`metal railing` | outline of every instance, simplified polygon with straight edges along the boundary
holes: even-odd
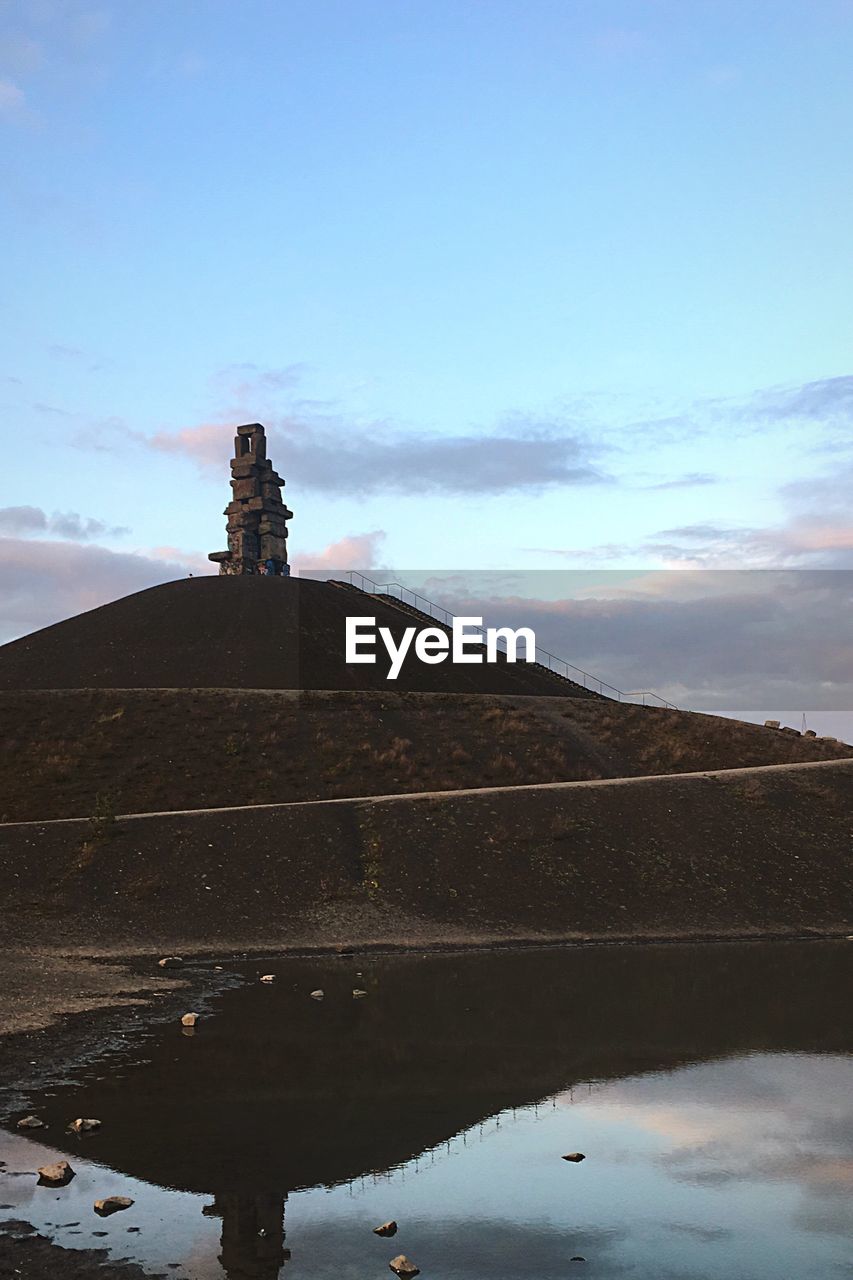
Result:
[[[536,664],[586,689],[617,701],[641,700],[641,706],[651,705],[678,710],[675,704],[651,690],[623,691],[594,675],[536,645]],[[359,571],[349,569],[346,574],[350,586],[371,595],[386,595],[413,610],[450,628],[454,620],[454,614],[412,589],[396,581],[379,583]],[[472,636],[479,634],[485,645],[486,641],[485,628],[472,628],[467,633]],[[498,643],[506,652],[506,641],[498,636]]]

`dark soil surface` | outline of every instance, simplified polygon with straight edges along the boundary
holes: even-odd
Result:
[[[853,749],[718,717],[583,699],[404,693],[292,693],[281,690],[108,690],[24,691],[0,693],[0,751],[8,763],[0,775],[0,822],[91,816],[100,808],[129,813],[466,788],[485,785],[507,786],[853,757]]]
[[[376,665],[345,663],[345,620],[348,615],[373,616],[399,640],[406,627],[425,624],[382,599],[310,579],[237,576],[183,579],[139,592],[0,647],[0,689],[129,688],[386,689],[388,664],[381,647]],[[410,659],[392,687],[430,692],[543,694],[585,696],[585,690],[533,664],[424,664]]]
[[[55,1244],[39,1234],[26,1222],[8,1221],[0,1225],[0,1280],[150,1280],[154,1274],[131,1262],[109,1262],[106,1250],[76,1250]]]

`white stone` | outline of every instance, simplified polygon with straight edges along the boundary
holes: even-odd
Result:
[[[63,1160],[53,1164],[38,1168],[39,1182],[43,1185],[58,1187],[66,1185],[75,1177],[75,1172],[67,1161]]]
[[[98,1129],[101,1125],[101,1120],[92,1118],[77,1118],[69,1126],[69,1130],[78,1133],[89,1132]]]
[[[121,1196],[110,1196],[103,1199],[96,1200],[94,1203],[94,1210],[101,1216],[107,1216],[131,1207],[134,1203],[133,1199]]]
[[[420,1274],[419,1268],[404,1255],[400,1254],[389,1263],[390,1269],[396,1273],[399,1277],[412,1277]]]

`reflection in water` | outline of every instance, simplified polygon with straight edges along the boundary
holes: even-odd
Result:
[[[284,1247],[284,1214],[285,1198],[272,1193],[250,1196],[236,1194],[226,1194],[216,1197],[214,1204],[204,1209],[207,1214],[221,1217],[222,1223],[220,1263],[229,1280],[274,1280],[290,1254]]]
[[[643,948],[267,964],[279,981],[262,987],[249,972],[247,986],[228,993],[191,1041],[170,1027],[144,1045],[145,1062],[116,1058],[117,1078],[81,1077],[33,1105],[52,1125],[48,1136],[71,1157],[79,1175],[56,1208],[29,1183],[0,1177],[0,1202],[15,1200],[14,1213],[63,1236],[62,1224],[81,1218],[79,1244],[90,1244],[92,1194],[133,1195],[138,1236],[109,1220],[109,1247],[159,1269],[175,1258],[197,1280],[272,1280],[284,1268],[288,1280],[379,1276],[398,1251],[413,1257],[425,1276],[558,1279],[583,1256],[584,1275],[817,1279],[849,1273],[853,1176],[853,1071],[848,1006],[853,948],[848,944],[801,945]],[[82,1142],[61,1133],[72,1115],[98,1115],[104,1127]],[[402,1225],[393,1243],[374,1237],[370,1228],[394,1216]],[[558,1157],[572,1148],[588,1153],[583,1165],[567,1165]],[[15,1136],[16,1160],[37,1144]],[[319,985],[327,992],[322,1005],[307,997]],[[368,990],[368,999],[352,1000],[354,985]]]

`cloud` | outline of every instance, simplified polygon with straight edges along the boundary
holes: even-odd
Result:
[[[425,492],[470,495],[537,492],[560,487],[615,483],[599,462],[602,453],[636,447],[636,434],[653,436],[657,445],[702,434],[752,434],[786,424],[822,424],[828,429],[846,420],[853,408],[853,376],[838,376],[791,387],[760,390],[749,396],[697,400],[680,412],[615,424],[596,420],[589,401],[543,415],[508,413],[490,430],[468,430],[445,434],[407,430],[384,421],[353,420],[336,403],[296,395],[308,367],[300,362],[272,369],[248,362],[222,366],[212,379],[217,412],[203,423],[146,435],[125,430],[124,437],[156,451],[183,455],[201,466],[222,471],[230,454],[230,438],[237,423],[261,419],[267,427],[271,452],[290,478],[304,488],[331,494],[418,493]],[[647,477],[641,487],[654,491],[711,487],[721,479],[709,471],[692,471],[663,478]],[[815,450],[826,446],[811,439],[804,447]],[[81,435],[76,442],[86,448],[86,439]]]
[[[756,393],[743,409],[749,416],[766,421],[782,421],[794,419],[814,421],[824,421],[840,418],[848,422],[853,416],[853,375],[843,375],[814,381],[793,387],[767,390]]]
[[[187,576],[192,568],[185,563],[162,559],[141,553],[117,553],[98,546],[85,546],[73,542],[0,538],[0,598],[3,602],[0,617],[0,642],[4,642],[136,591],[164,582]]]
[[[649,36],[637,29],[617,26],[611,26],[595,31],[590,40],[591,48],[606,60],[620,61],[633,58],[648,52],[653,47]]]
[[[853,621],[849,603],[853,590],[853,571],[664,571],[641,573],[554,570],[518,572],[515,590],[489,573],[440,577],[416,585],[427,597],[458,615],[482,615],[488,625],[531,626],[541,647],[625,691],[653,689],[680,706],[745,714],[759,708],[797,708],[808,711],[853,711]]]
[[[651,563],[663,561],[667,568],[742,569],[802,568],[807,569],[853,569],[853,518],[850,511],[850,494],[853,490],[853,464],[836,466],[831,473],[803,479],[780,486],[777,493],[787,509],[786,517],[776,526],[733,525],[709,520],[662,529],[630,544],[595,544],[587,547],[539,548],[540,552],[583,564],[619,558]]]
[[[853,465],[837,466],[829,473],[788,483],[781,488],[781,495],[790,505],[793,510],[801,516],[819,512],[825,517],[828,513],[843,519],[850,516],[851,506],[850,496],[853,485]]]
[[[537,491],[556,486],[604,483],[608,478],[589,461],[586,444],[577,436],[548,432],[545,428],[512,422],[495,434],[435,435],[399,435],[379,426],[372,428],[348,428],[343,421],[315,415],[279,418],[267,426],[271,456],[280,460],[289,479],[303,487],[334,494],[413,493],[495,494],[516,491]],[[230,455],[230,440],[235,426],[216,423],[157,433],[146,440],[150,449],[185,456],[205,467],[223,470]]]
[[[89,374],[102,371],[111,362],[94,356],[86,350],[71,344],[61,343],[53,343],[46,346],[47,354],[53,359],[65,363],[83,366]],[[55,412],[64,412],[59,409]],[[33,406],[39,408],[44,406]]]
[[[118,553],[96,545],[81,545],[82,540],[94,533],[91,527],[101,522],[87,521],[73,513],[48,517],[38,507],[0,508],[0,643],[151,586],[184,577],[216,574],[216,568],[204,554],[166,545],[130,553]],[[371,569],[385,535],[381,529],[336,540],[317,552],[306,552],[293,558],[294,570],[320,570]],[[50,532],[54,541],[37,536]]]
[[[49,355],[57,359],[68,360],[76,362],[89,359],[83,350],[74,346],[59,343],[49,344],[47,350]]]
[[[675,412],[637,419],[615,426],[613,434],[633,439],[639,435],[652,437],[659,444],[724,433],[728,439],[766,433],[778,429],[796,427],[812,429],[818,425],[826,430],[849,427],[853,418],[853,375],[840,375],[793,386],[757,389],[747,396],[698,398],[679,407]],[[826,440],[807,446],[815,451],[825,449]]]
[[[32,408],[36,411],[42,414],[49,415],[53,415],[65,417],[73,417],[73,414],[68,410],[42,402],[34,402]]]
[[[11,115],[23,110],[25,102],[25,95],[21,88],[8,79],[0,79],[0,113]]]
[[[341,571],[349,569],[367,570],[376,567],[378,551],[386,536],[383,530],[375,530],[367,533],[348,536],[329,544],[320,551],[300,553],[293,557],[291,565],[294,572],[315,570],[326,571]]]
[[[727,536],[725,528],[708,523],[682,526],[664,530],[659,533],[657,537],[666,538],[679,538],[689,540],[713,540]]]
[[[491,431],[476,430],[447,434],[407,431],[383,421],[354,421],[334,402],[294,395],[308,367],[298,363],[267,369],[252,363],[224,365],[212,380],[219,405],[214,418],[200,424],[138,437],[141,443],[156,451],[184,455],[202,467],[222,472],[231,454],[231,437],[238,422],[263,421],[270,443],[270,453],[290,479],[304,488],[331,494],[401,493],[496,494],[522,491],[537,492],[550,487],[611,482],[595,463],[589,438],[564,413],[544,418],[518,413],[507,414]]]
[[[719,477],[713,474],[693,472],[685,475],[645,486],[647,488],[653,490],[665,490],[712,485],[719,482]]]
[[[44,52],[40,43],[23,33],[9,33],[0,37],[0,63],[6,70],[19,74],[25,74],[38,70],[44,63]]]
[[[792,519],[777,527],[753,528],[748,527],[732,528],[710,525],[687,526],[665,531],[640,545],[639,551],[653,557],[662,557],[670,568],[772,568],[781,567],[848,568],[853,566],[853,521],[809,515]]]
[[[251,362],[240,362],[221,367],[214,376],[214,386],[219,394],[226,393],[230,399],[240,403],[256,400],[271,393],[293,390],[299,385],[309,366],[300,362],[276,368],[265,368]]]
[[[26,537],[49,535],[63,539],[80,542],[103,536],[118,536],[128,533],[129,529],[123,526],[109,526],[102,521],[72,512],[47,514],[40,508],[29,506],[0,508],[0,534]]]

